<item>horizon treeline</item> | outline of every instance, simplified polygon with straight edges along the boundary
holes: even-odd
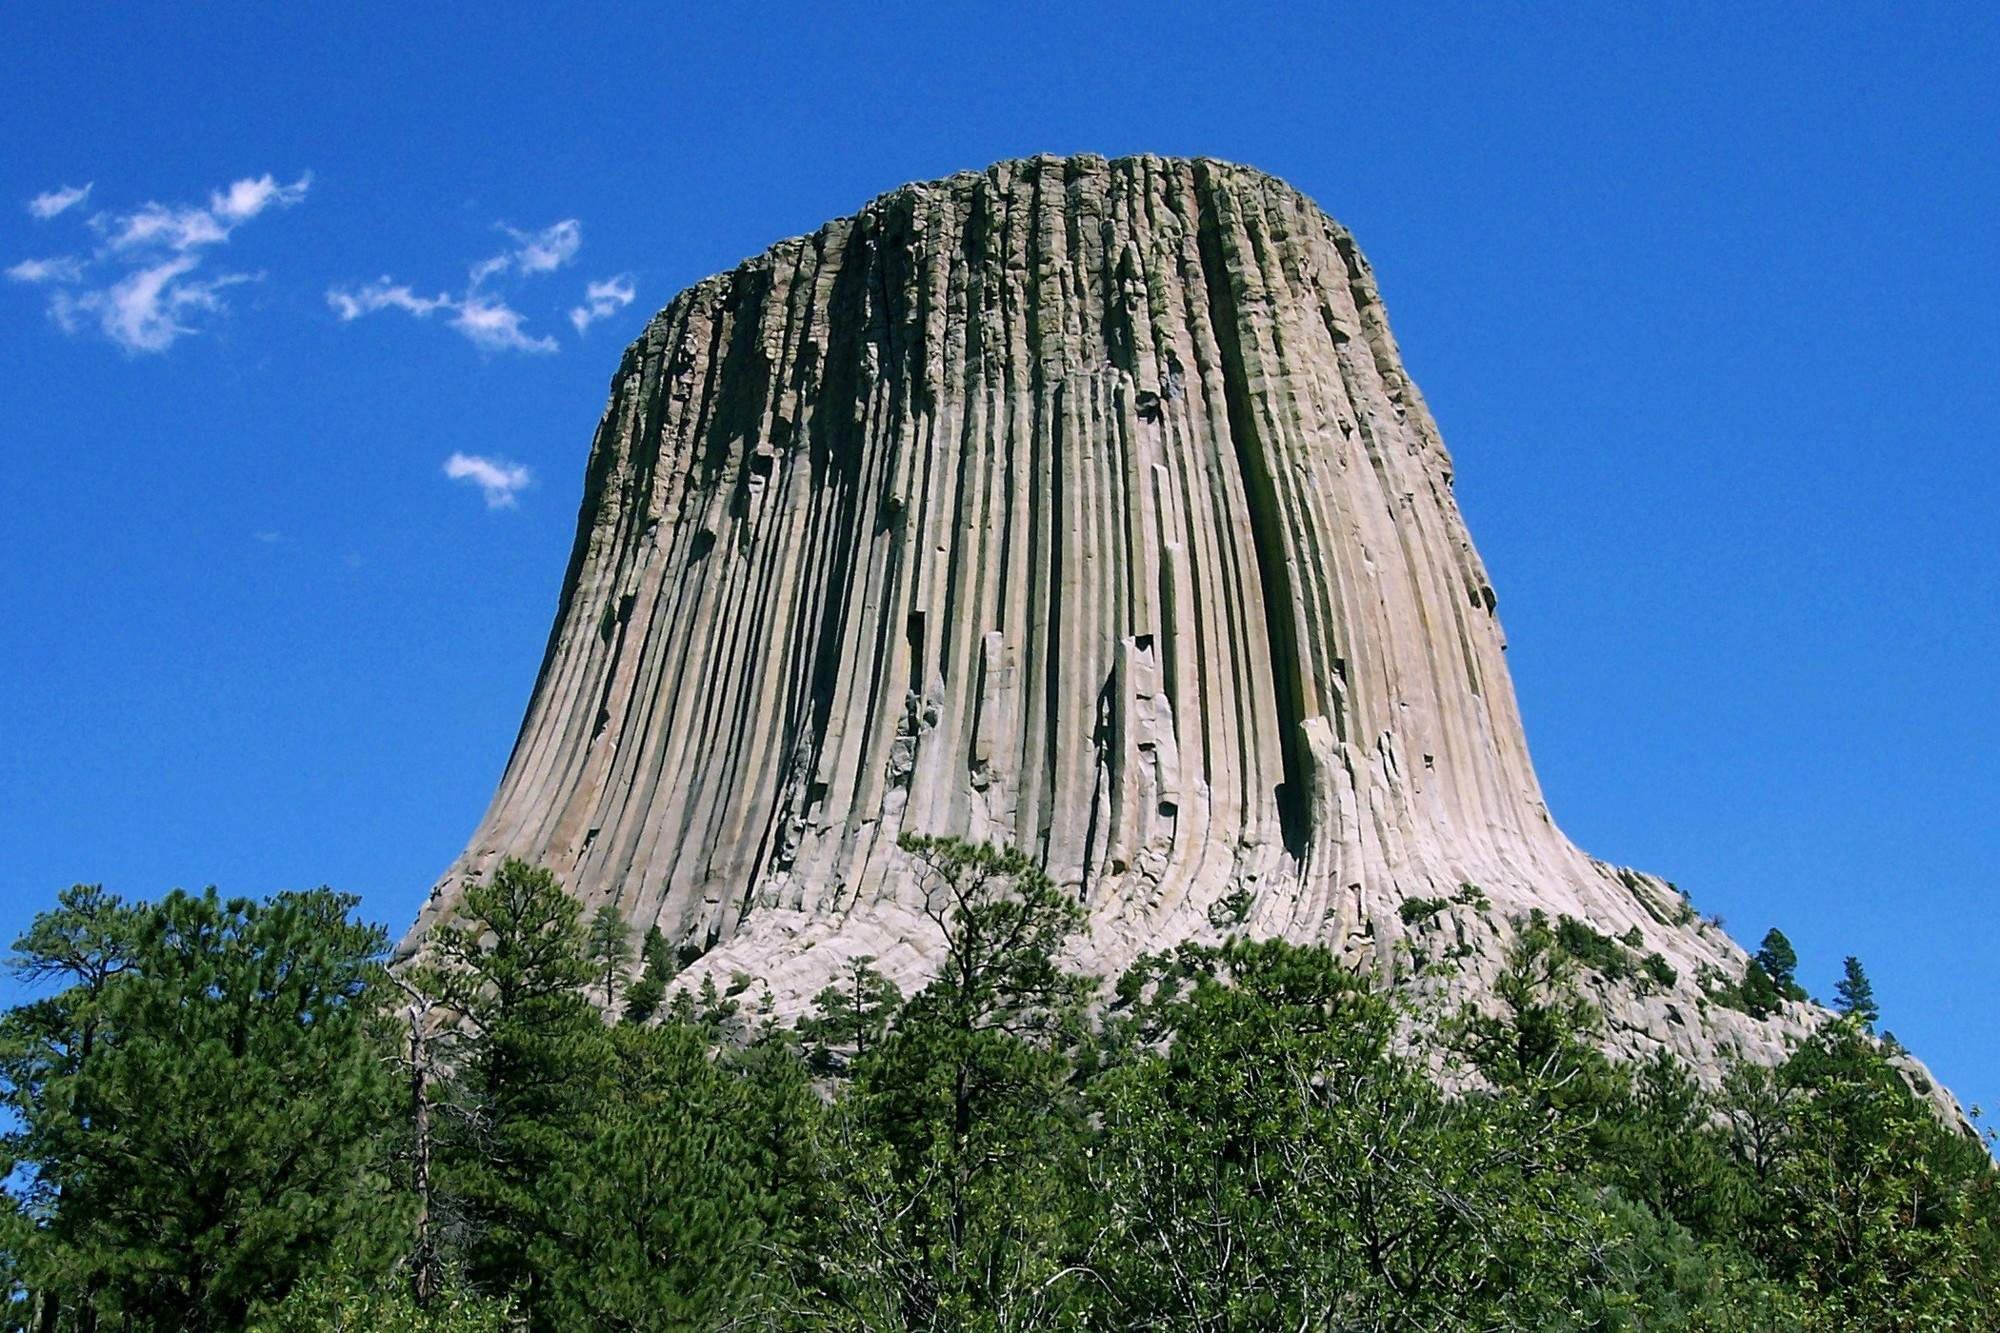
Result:
[[[672,985],[688,961],[654,930],[636,943],[614,910],[587,915],[548,872],[511,860],[466,894],[460,919],[432,934],[419,961],[390,974],[383,929],[355,919],[356,899],[321,889],[250,900],[180,892],[137,904],[85,885],[68,890],[14,945],[12,967],[45,994],[0,1016],[0,1101],[8,1109],[0,1235],[8,1330],[413,1333],[608,1330],[1691,1330],[2000,1328],[2000,1184],[1985,1142],[1942,1121],[1890,1062],[1858,964],[1843,985],[1843,1008],[1776,1068],[1736,1063],[1708,1087],[1669,1055],[1618,1065],[1596,1049],[1601,1017],[1581,996],[1559,924],[1524,918],[1489,1005],[1458,1007],[1370,984],[1321,947],[1239,939],[1147,957],[1110,983],[1064,969],[1062,944],[1083,925],[1079,906],[1018,851],[907,837],[937,934],[938,975],[909,997],[858,956],[794,1027],[775,1022],[755,977]],[[1780,934],[1759,952],[1759,973],[1788,995],[1795,959]]]

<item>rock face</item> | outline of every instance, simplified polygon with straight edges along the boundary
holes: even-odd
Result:
[[[1367,264],[1348,233],[1282,181],[1215,161],[1043,157],[903,189],[682,292],[624,355],[591,451],[579,529],[541,674],[503,781],[470,846],[439,882],[410,939],[452,915],[463,882],[511,854],[549,865],[576,895],[704,952],[689,976],[754,974],[791,1013],[857,953],[909,984],[936,943],[895,840],[907,830],[1008,841],[1037,853],[1088,909],[1082,963],[1113,973],[1140,952],[1238,931],[1318,941],[1389,972],[1457,948],[1469,988],[1496,971],[1511,917],[1540,907],[1662,955],[1673,980],[1597,980],[1618,1047],[1635,1054],[1664,1043],[1701,1062],[1725,1046],[1770,1059],[1791,1027],[1701,1003],[1698,973],[1740,975],[1744,956],[1659,880],[1600,864],[1573,847],[1549,817],[1527,752],[1491,588],[1453,497],[1451,460],[1401,360]],[[1427,917],[1401,904],[1458,897]]]

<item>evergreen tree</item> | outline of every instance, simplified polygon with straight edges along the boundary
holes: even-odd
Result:
[[[1836,989],[1836,1007],[1839,1012],[1855,1019],[1865,1028],[1870,1028],[1881,1017],[1871,984],[1857,957],[1847,956],[1843,963],[1843,975]]]
[[[371,986],[385,942],[382,930],[349,919],[355,899],[323,890],[279,894],[264,903],[220,899],[212,889],[200,896],[177,892],[150,906],[129,908],[96,890],[73,890],[17,943],[16,967],[23,974],[71,981],[58,995],[14,1010],[5,1018],[0,1082],[18,1122],[9,1146],[30,1173],[29,1200],[38,1225],[27,1239],[26,1272],[79,1329],[110,1320],[154,1330],[234,1328],[309,1272],[332,1261],[379,1273],[403,1237],[405,1204],[391,1194],[385,1145],[395,1103]]]
[[[105,994],[112,981],[134,966],[143,913],[97,885],[78,885],[61,891],[56,908],[38,915],[13,947],[8,969],[29,986],[60,984],[58,994],[17,1007],[0,1020],[0,1094],[16,1128],[1,1140],[10,1176],[21,1172],[21,1199],[9,1198],[9,1278],[46,1328],[67,1308],[81,1320],[94,1320],[99,1278],[62,1233],[76,1229],[83,1209],[86,1141],[76,1106],[78,1086],[106,1024]],[[60,1209],[66,1192],[78,1200],[64,1219]]]
[[[1943,1121],[1868,1026],[1875,1007],[1857,962],[1841,990],[1847,1009],[1775,1069],[1738,1063],[1711,1089],[1667,1055],[1625,1066],[1604,1058],[1560,928],[1538,914],[1519,921],[1491,1005],[1439,1021],[1434,999],[1375,985],[1323,948],[1240,940],[1141,960],[1093,1021],[1058,954],[1080,910],[1027,856],[1001,848],[910,837],[943,967],[907,1002],[861,957],[794,1033],[744,1007],[746,974],[659,997],[678,960],[651,930],[621,1026],[603,1022],[607,951],[550,874],[511,861],[466,896],[467,913],[432,937],[422,965],[388,984],[376,963],[384,938],[325,890],[253,903],[177,894],[149,907],[79,886],[16,944],[15,971],[51,992],[0,1016],[1,1168],[0,1329],[108,1333],[112,1329],[499,1333],[499,1329],[1196,1330],[1459,1328],[1662,1329],[1993,1328],[2000,1303],[2000,1179],[1984,1142]],[[438,1207],[412,1227],[422,1136],[403,1187],[397,1111],[430,1107],[437,1077]],[[1785,957],[1776,931],[1728,994],[1746,1007],[1778,1004]],[[405,1064],[423,1077],[400,1096],[394,1078]]]
[[[1774,980],[1757,960],[1753,959],[1747,964],[1744,977],[1737,988],[1737,995],[1745,1012],[1756,1018],[1764,1018],[1778,1012],[1784,997]]]
[[[1763,939],[1755,959],[1778,989],[1789,998],[1801,999],[1805,996],[1796,981],[1797,954],[1787,937],[1774,926]]]
[[[632,962],[631,929],[613,903],[604,903],[592,914],[586,937],[585,948],[604,1007],[609,1010],[616,1006],[620,987],[624,985]]]
[[[433,932],[422,986],[460,1016],[452,1035],[458,1048],[457,1134],[444,1145],[440,1176],[462,1202],[469,1232],[466,1270],[477,1286],[492,1294],[516,1291],[533,1326],[551,1327],[544,1303],[548,1272],[536,1257],[550,1244],[566,1159],[602,1096],[612,1065],[611,1039],[586,991],[595,978],[577,901],[564,893],[551,873],[510,858],[485,881],[466,890],[460,921]]]
[[[640,951],[641,976],[627,993],[624,1018],[627,1022],[643,1024],[653,1021],[665,999],[666,985],[679,970],[679,960],[657,925],[649,927]]]
[[[518,1314],[511,1302],[501,1298],[482,1297],[458,1285],[440,1291],[420,1305],[402,1284],[382,1279],[363,1279],[337,1270],[308,1279],[295,1286],[284,1301],[251,1322],[248,1333],[513,1333],[519,1326]]]
[[[917,863],[927,914],[940,930],[942,966],[936,978],[900,1009],[883,1040],[853,1062],[853,1087],[830,1120],[822,1171],[839,1189],[827,1207],[832,1224],[811,1278],[821,1292],[871,1327],[1046,1327],[1076,1291],[1078,1276],[1068,1261],[1069,1203],[1083,1197],[1074,1176],[1085,1126],[1080,1102],[1066,1085],[1068,1039],[1086,983],[1062,970],[1055,953],[1081,922],[1081,909],[1028,857],[1012,849],[906,835],[899,844]]]
[[[1952,1132],[1908,1087],[1863,1026],[1859,1011],[1822,1029],[1787,1061],[1776,1076],[1791,1090],[1772,1170],[1766,1184],[1764,1218],[1745,1238],[1773,1274],[1803,1294],[1813,1328],[1993,1328],[2000,1222],[1993,1162],[1976,1139]]]
[[[1588,1040],[1601,1026],[1601,1013],[1577,992],[1572,956],[1559,946],[1555,932],[1539,909],[1516,923],[1516,936],[1507,949],[1506,964],[1494,984],[1499,1010],[1490,1012],[1468,1004],[1446,1027],[1456,1054],[1465,1059],[1487,1080],[1568,1114],[1589,1118],[1611,1103],[1622,1091],[1616,1072]]]
[[[549,1240],[534,1251],[543,1279],[535,1310],[538,1321],[557,1329],[681,1329],[721,1327],[767,1306],[788,1237],[803,1218],[796,1188],[802,1172],[785,1156],[812,1136],[807,1121],[818,1105],[799,1076],[794,1097],[771,1080],[746,1077],[732,1061],[717,1061],[694,1026],[669,1021],[656,1026],[621,1025],[611,1033],[616,1065],[601,1098],[546,1186],[550,1197]]]
[[[1723,1136],[1713,1131],[1716,1103],[1683,1063],[1662,1051],[1631,1069],[1628,1092],[1611,1111],[1610,1148],[1595,1166],[1628,1199],[1643,1204],[1652,1215],[1671,1227],[1682,1229],[1698,1244],[1731,1239],[1749,1199],[1749,1185]]]
[[[873,968],[874,956],[862,955],[850,960],[844,980],[821,990],[815,998],[813,1012],[798,1023],[798,1036],[804,1041],[811,1066],[819,1073],[840,1072],[881,1042],[903,998],[899,988]]]
[[[1094,1097],[1106,1134],[1091,1177],[1111,1213],[1090,1258],[1116,1295],[1109,1326],[1249,1330],[1275,1328],[1542,1327],[1582,1278],[1595,1235],[1573,1197],[1573,1167],[1587,1141],[1585,1120],[1556,1116],[1519,1093],[1456,1102],[1394,1045],[1402,1015],[1324,951],[1273,941],[1181,950],[1130,975],[1119,990],[1157,1037],[1106,1071]]]

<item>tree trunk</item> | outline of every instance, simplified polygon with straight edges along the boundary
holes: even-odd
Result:
[[[438,1261],[432,1223],[430,1071],[427,1044],[427,1028],[431,1005],[428,998],[405,986],[412,999],[408,1011],[409,1024],[408,1055],[413,1136],[412,1163],[412,1188],[419,1203],[415,1219],[410,1275],[412,1300],[419,1309],[428,1309],[439,1289]]]

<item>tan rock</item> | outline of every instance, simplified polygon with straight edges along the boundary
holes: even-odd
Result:
[[[1282,181],[1220,161],[1040,157],[905,188],[682,292],[624,355],[590,454],[578,534],[542,671],[504,779],[470,846],[441,879],[405,947],[455,910],[462,885],[509,853],[551,866],[575,894],[707,951],[688,976],[752,972],[792,1014],[851,956],[864,952],[907,987],[923,977],[935,941],[895,842],[901,832],[952,833],[1030,848],[1086,904],[1092,929],[1079,961],[1111,974],[1141,952],[1234,929],[1324,942],[1357,960],[1397,968],[1401,901],[1480,886],[1492,907],[1455,906],[1429,923],[1472,949],[1460,986],[1488,985],[1514,915],[1538,907],[1617,936],[1636,926],[1679,976],[1667,993],[1607,990],[1612,1045],[1635,1054],[1663,1045],[1706,1063],[1721,1049],[1774,1054],[1799,1021],[1760,1023],[1700,1000],[1699,970],[1740,974],[1744,955],[1719,932],[1685,926],[1682,899],[1659,880],[1603,865],[1575,849],[1550,819],[1524,743],[1492,590],[1454,500],[1452,462],[1400,357],[1367,263],[1346,231]]]

